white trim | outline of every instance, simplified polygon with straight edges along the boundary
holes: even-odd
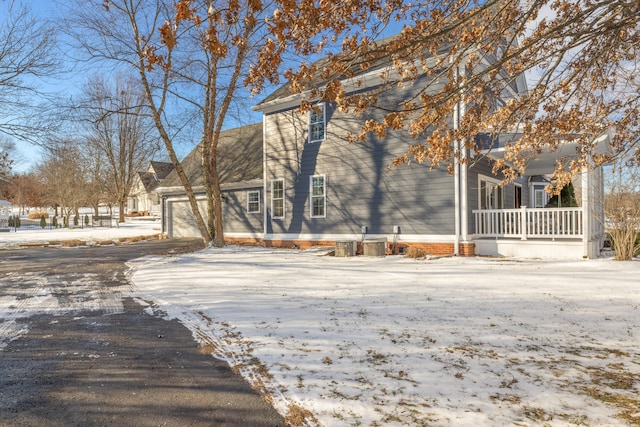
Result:
[[[247,213],[260,213],[261,211],[261,201],[260,190],[248,190],[247,192],[246,190],[247,206]],[[252,194],[253,193],[257,193],[258,197],[257,202],[257,206],[258,206],[257,210],[251,210],[251,205],[252,201],[250,199],[250,194]],[[252,202],[255,203],[255,201]]]
[[[500,188],[502,195],[500,199],[500,206],[493,206],[484,209],[504,209],[504,201],[505,197],[504,192],[504,188],[501,181],[497,179],[486,176],[487,175],[478,174],[478,181],[477,194],[478,204],[477,209],[482,209],[482,194],[481,181],[486,181],[496,185]]]
[[[266,205],[269,186],[267,178],[267,144],[266,145],[267,125],[266,116],[264,113],[262,116],[263,133],[262,140],[262,152],[263,160],[262,158],[263,170],[262,185],[265,203],[263,212],[262,235],[266,234],[267,230],[268,220],[268,210]]]
[[[310,209],[309,213],[311,218],[326,218],[327,210],[327,182],[325,174],[319,174],[310,176],[309,183],[309,201]],[[317,178],[322,178],[322,184],[323,194],[320,196],[314,196],[313,191],[313,181]],[[323,215],[314,215],[314,198],[318,198],[323,197]]]
[[[393,64],[355,76],[340,80],[341,88],[347,93],[351,93],[368,89],[375,87],[387,80],[401,78],[395,66]],[[282,110],[290,109],[299,106],[303,100],[310,100],[311,90],[307,90],[301,93],[297,93],[274,99],[268,102],[263,102],[257,105],[251,107],[253,111],[261,112],[264,114],[270,114]],[[407,65],[414,65],[420,67],[425,66],[420,61],[426,61],[429,67],[435,67],[444,55],[437,55],[432,57],[407,61]],[[327,86],[322,86],[316,89],[324,90]],[[385,74],[388,77],[384,78]]]
[[[263,235],[263,233],[257,232],[227,232],[225,231],[224,235],[225,237],[234,238],[253,238],[262,239]]]
[[[284,219],[286,216],[286,193],[285,178],[277,178],[271,180],[270,190],[271,189],[270,195],[271,201],[271,211],[270,213],[271,219]],[[281,181],[282,183],[282,216],[274,216],[274,182]]]
[[[324,141],[326,138],[326,128],[327,124],[326,115],[326,103],[322,102],[315,105],[312,108],[309,112],[307,118],[307,127],[308,131],[307,142],[310,143],[315,143]],[[313,132],[312,131],[312,125],[321,123],[318,121],[312,123],[311,118],[315,108],[321,108],[322,128],[322,138],[318,139],[312,139]]]
[[[527,206],[523,203],[522,196],[523,184],[514,182],[513,184],[514,192],[514,208],[520,208],[524,205]],[[516,188],[520,188],[520,206],[517,207],[515,206],[516,202]]]
[[[315,234],[271,233],[265,233],[263,240],[280,240],[287,241],[291,240],[312,241],[330,241],[353,240],[362,241],[362,235],[359,231],[358,233],[350,233],[338,234],[334,233],[328,234]],[[397,237],[397,242],[404,243],[454,243],[455,239],[455,235],[421,235],[417,234],[413,235],[403,234]],[[389,242],[393,241],[394,234],[367,234],[365,239],[387,238]]]
[[[492,239],[478,239],[474,241],[475,245],[475,254],[482,256],[496,256],[524,258],[563,259],[580,259],[583,255],[583,242],[579,238],[572,241],[532,240],[523,241],[518,239]]]
[[[166,196],[165,198],[166,202],[178,202],[189,201],[189,198],[184,195],[176,195],[172,196]],[[195,198],[196,198],[196,201],[205,201],[207,197],[203,194],[197,194]]]
[[[544,187],[540,188],[540,186],[533,186],[533,208],[544,208],[548,202],[548,195]],[[537,206],[537,196],[538,192],[542,194],[542,201],[541,206]]]
[[[248,180],[221,184],[221,191],[227,191],[240,190],[252,188],[261,188],[264,182],[260,179],[255,179],[253,180]],[[180,185],[181,186],[159,187],[153,191],[161,196],[183,195],[186,194],[184,187]],[[193,186],[192,189],[196,194],[205,192],[205,188],[202,184],[197,186]]]

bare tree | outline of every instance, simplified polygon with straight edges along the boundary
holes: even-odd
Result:
[[[79,208],[85,204],[87,193],[86,182],[86,172],[82,155],[75,141],[66,140],[53,145],[42,164],[37,167],[50,205],[60,209],[65,225],[69,225],[70,216],[74,213],[78,214]]]
[[[217,168],[217,149],[219,135],[226,123],[227,115],[234,101],[248,97],[247,92],[242,92],[243,78],[247,74],[250,60],[263,40],[262,33],[265,26],[262,3],[249,0],[235,1],[221,1],[205,0],[184,3],[165,0],[111,0],[103,2],[103,9],[87,8],[84,3],[75,11],[73,28],[78,30],[76,36],[87,54],[94,58],[124,64],[137,70],[154,122],[187,195],[199,229],[205,244],[224,245],[220,186]],[[184,130],[190,130],[198,126],[204,188],[206,196],[206,215],[201,214],[193,186],[182,168],[174,144],[182,137]]]
[[[3,138],[0,138],[0,193],[10,181],[11,175],[11,171],[13,163],[12,154],[15,148],[15,144],[12,142]]]
[[[99,216],[99,207],[103,204],[112,204],[116,198],[110,195],[110,191],[114,186],[110,185],[110,181],[107,164],[106,160],[90,142],[80,145],[84,156],[85,168],[87,172],[87,196],[86,201],[87,205],[93,209],[94,216]]]
[[[58,70],[59,62],[55,54],[55,33],[51,25],[44,20],[35,18],[30,12],[28,6],[14,0],[0,1],[0,106],[0,133],[33,142],[46,127],[43,111],[38,109],[38,103],[44,97],[38,88],[38,80],[54,75]]]
[[[325,52],[332,46],[337,50],[325,60],[287,71],[292,93],[309,91],[302,107],[309,110],[311,101],[322,99],[336,102],[341,109],[357,113],[373,107],[384,110],[384,119],[367,121],[361,132],[351,135],[353,140],[363,140],[366,134],[384,135],[388,129],[404,129],[416,139],[408,152],[396,160],[397,165],[413,160],[434,165],[468,161],[467,151],[479,153],[485,146],[478,144],[477,134],[513,134],[505,158],[495,162],[494,173],[503,172],[507,181],[524,172],[532,155],[546,150],[554,151],[564,142],[576,142],[578,147],[574,159],[560,159],[556,165],[555,181],[558,191],[579,170],[608,161],[608,155],[598,152],[595,139],[607,129],[614,130],[613,155],[622,156],[629,154],[640,162],[640,125],[640,93],[634,84],[640,64],[640,3],[635,0],[539,0],[525,2],[518,0],[427,0],[407,3],[400,0],[366,0],[359,2],[328,2],[319,7],[313,2],[276,0],[277,8],[269,22],[273,40],[254,68],[251,82],[259,91],[265,82],[277,82],[278,75],[268,73],[286,50],[293,48],[302,54]],[[419,83],[423,89],[415,98],[392,105],[380,102],[380,94],[388,89]],[[393,38],[377,41],[376,36],[395,20],[404,23],[402,31]],[[363,74],[380,82],[377,88],[366,93],[357,92]],[[527,92],[513,93],[524,73],[532,78]],[[452,129],[450,118],[455,108],[464,112],[457,127]]]
[[[615,260],[630,260],[640,253],[640,167],[633,161],[619,160],[614,166],[608,177],[605,201],[606,230],[610,238],[612,247],[615,253]]]
[[[42,207],[46,206],[43,189],[43,186],[35,172],[29,172],[31,173],[17,175],[13,176],[10,184],[7,189],[5,197],[12,202],[15,206],[19,206],[23,212],[30,207]]]
[[[89,135],[85,148],[89,155],[99,157],[92,161],[97,173],[102,172],[107,181],[102,181],[112,188],[107,193],[112,194],[119,209],[119,222],[124,222],[125,205],[136,175],[160,148],[157,132],[149,115],[145,95],[137,81],[125,75],[117,75],[112,84],[97,75],[87,83],[84,90],[84,100],[80,106]],[[101,181],[94,179],[95,184]]]

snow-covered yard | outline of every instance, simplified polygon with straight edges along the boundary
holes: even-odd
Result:
[[[561,261],[466,258],[415,260],[398,257],[374,258],[338,258],[293,251],[230,247],[167,258],[143,258],[132,263],[132,278],[140,301],[154,301],[147,310],[180,320],[192,330],[203,351],[225,359],[253,385],[267,393],[276,408],[293,424],[333,426],[493,426],[576,425],[597,426],[640,425],[640,262],[617,262],[607,259],[588,261]]]
[[[41,229],[31,230],[19,229],[15,232],[13,228],[8,232],[0,232],[0,248],[15,247],[22,245],[53,244],[59,244],[62,242],[75,242],[88,245],[92,245],[100,243],[107,243],[114,240],[157,235],[161,233],[159,218],[127,218],[125,223],[117,224],[114,220],[113,227],[95,227],[75,228]]]

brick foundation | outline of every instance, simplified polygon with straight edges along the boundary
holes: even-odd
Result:
[[[263,246],[263,240],[260,238],[226,238],[225,236],[225,244],[231,245],[248,246]]]
[[[266,240],[263,242],[265,247],[288,248],[305,250],[315,246],[335,246],[335,241],[318,241],[296,240]]]
[[[398,243],[394,254],[405,253],[411,248],[418,248],[424,250],[425,254],[432,255],[442,256],[445,255],[453,255],[455,246],[453,243]],[[475,244],[471,243],[461,243],[459,246],[459,256],[475,256]],[[392,254],[393,245],[389,243],[388,254]]]
[[[392,242],[387,244],[387,254],[389,255],[406,253],[410,247],[419,248],[424,250],[426,254],[433,255],[450,255],[454,253],[454,243],[398,243],[394,250]],[[266,247],[285,248],[289,248],[305,250],[315,246],[335,246],[335,241],[318,241],[296,240],[266,240],[261,243]],[[475,256],[475,244],[471,243],[461,243],[459,246],[460,256]],[[357,254],[363,254],[363,249],[362,242],[357,242]]]

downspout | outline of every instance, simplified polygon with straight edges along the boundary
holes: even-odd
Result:
[[[460,165],[457,156],[460,146],[459,140],[455,140],[454,143],[454,219],[454,231],[455,235],[454,240],[454,255],[459,256],[460,238],[460,209],[461,211],[460,202]],[[458,131],[460,118],[459,115],[460,111],[459,110],[460,105],[459,101],[454,107],[453,116],[453,123],[454,131]],[[456,65],[455,72],[455,79],[458,80],[459,76],[459,67]]]
[[[595,255],[591,249],[592,231],[592,219],[591,208],[592,184],[591,173],[587,167],[583,167],[581,174],[582,195],[583,233],[583,257],[590,259],[595,257]]]
[[[468,152],[464,139],[460,143],[461,157],[464,161],[459,165],[460,169],[461,211],[460,215],[461,219],[461,227],[462,243],[468,243],[468,230],[469,226],[468,207],[468,164],[467,160],[468,156]],[[466,113],[466,104],[464,103],[464,99],[461,98],[459,105],[458,119],[459,123],[461,119]]]
[[[266,142],[266,116],[263,112],[263,121],[262,125],[263,129],[263,139],[262,143],[263,145],[262,149],[263,153],[263,230],[262,235],[263,247],[265,244],[265,238],[267,234],[267,222],[268,218],[267,207],[267,165]]]
[[[166,196],[161,196],[161,234],[167,234],[167,228],[166,224],[168,220],[167,216],[166,207]]]

